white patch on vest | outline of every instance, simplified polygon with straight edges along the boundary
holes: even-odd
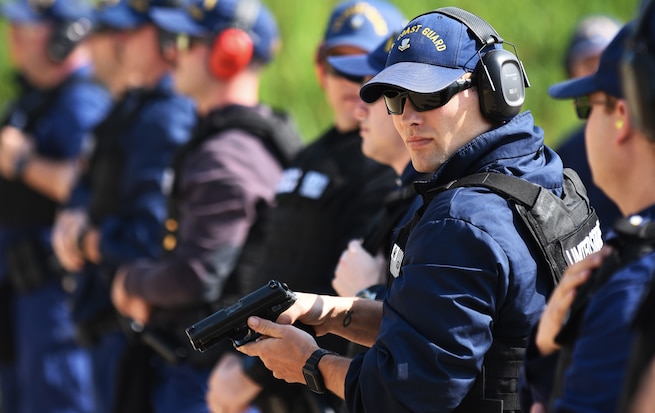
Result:
[[[289,193],[293,192],[296,188],[298,184],[299,180],[302,175],[301,169],[297,168],[291,168],[284,170],[281,178],[277,186],[276,191],[278,193]]]
[[[308,171],[305,175],[302,181],[299,191],[300,195],[311,199],[319,199],[322,195],[329,183],[329,179],[327,175],[314,171]]]
[[[565,251],[565,257],[568,264],[570,265],[580,261],[589,255],[600,250],[603,246],[602,233],[600,227],[599,221],[597,221],[595,226],[585,238],[576,246]]]
[[[173,168],[170,167],[165,169],[162,175],[161,182],[161,190],[164,195],[169,196],[171,195],[173,189],[173,185],[175,174]]]
[[[396,278],[400,275],[400,269],[403,261],[404,255],[404,251],[396,244],[394,244],[391,254],[390,265],[389,269],[391,274]]]
[[[408,363],[399,363],[397,366],[397,379],[400,380],[407,380],[409,375],[408,370]]]

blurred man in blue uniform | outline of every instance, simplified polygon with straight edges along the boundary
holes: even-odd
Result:
[[[565,57],[565,67],[569,78],[579,78],[593,74],[597,69],[601,53],[614,37],[622,25],[607,15],[592,15],[586,17],[577,24],[576,29],[570,41]],[[584,124],[564,139],[556,149],[565,167],[573,168],[577,172],[587,189],[589,198],[598,215],[603,233],[607,233],[616,219],[621,216],[619,209],[593,181],[585,149],[584,130]]]
[[[126,338],[110,300],[110,284],[116,269],[122,264],[142,258],[158,258],[162,252],[161,240],[167,211],[168,170],[175,152],[187,141],[195,122],[194,106],[190,99],[180,96],[174,91],[170,65],[159,45],[158,32],[148,14],[151,6],[169,3],[159,2],[130,3],[123,1],[98,10],[95,15],[96,31],[91,40],[94,47],[104,47],[95,56],[100,59],[96,76],[115,95],[115,102],[107,117],[94,129],[92,150],[87,160],[87,168],[75,189],[72,199],[58,217],[53,243],[59,259],[65,268],[73,274],[72,306],[79,340],[92,347],[94,382],[96,388],[97,412],[110,412],[114,409],[127,412],[127,408],[114,406],[116,398],[122,395],[114,386],[121,381],[117,372],[121,360],[129,358],[132,352],[123,352]],[[130,361],[131,374],[137,374],[136,362]]]
[[[406,148],[388,113],[383,98],[371,103],[361,101],[355,106],[354,113],[359,122],[362,141],[362,152],[368,157],[393,168],[397,175],[397,188],[386,197],[383,213],[377,218],[373,229],[362,239],[351,240],[339,259],[332,284],[336,292],[341,296],[364,296],[368,298],[383,297],[388,275],[389,259],[393,239],[398,229],[409,221],[423,201],[413,188],[414,181],[429,179],[430,175],[418,173],[411,164],[409,153]],[[367,81],[384,69],[388,53],[398,33],[395,33],[367,55],[340,56],[329,57],[328,62],[339,72],[345,75]]]
[[[284,167],[301,144],[289,116],[259,102],[260,75],[278,51],[280,38],[276,20],[268,8],[256,0],[222,0],[217,2],[193,0],[183,9],[156,9],[151,16],[162,30],[162,44],[173,36],[176,47],[174,54],[174,81],[176,90],[192,98],[197,106],[198,123],[189,141],[176,156],[173,166],[174,176],[167,226],[168,232],[164,238],[167,253],[162,260],[142,260],[120,267],[113,283],[113,302],[121,313],[145,325],[146,330],[159,337],[166,337],[170,347],[169,356],[154,353],[148,360],[153,367],[150,390],[143,395],[152,401],[152,410],[158,413],[208,412],[205,397],[210,370],[222,353],[233,350],[228,342],[201,354],[192,349],[183,329],[217,309],[234,303],[253,282],[253,261],[260,253],[262,226],[273,205],[275,189]]]
[[[652,139],[639,130],[631,120],[620,78],[620,64],[625,45],[634,26],[628,23],[616,36],[602,54],[598,70],[594,74],[554,85],[548,90],[552,97],[563,99],[574,98],[578,115],[586,118],[585,139],[590,168],[595,182],[618,206],[626,220],[607,235],[607,243],[613,246],[617,253],[607,257],[607,250],[569,268],[550,299],[528,348],[525,367],[527,383],[534,399],[534,406],[524,406],[525,411],[538,412],[616,412],[624,380],[634,335],[631,325],[636,310],[655,273],[655,255],[650,247],[636,243],[640,234],[648,234],[647,229],[655,217],[655,188],[643,178],[654,173],[655,147]],[[591,270],[599,266],[604,255],[610,266],[591,274]]]
[[[517,224],[515,214],[506,199],[486,189],[473,187],[447,188],[446,184],[477,172],[509,175],[538,184],[560,197],[563,190],[563,165],[553,150],[544,145],[543,130],[535,125],[531,113],[520,111],[526,77],[516,56],[492,40],[499,35],[479,17],[457,8],[442,8],[416,17],[402,30],[392,46],[384,69],[361,88],[360,95],[366,103],[383,99],[417,171],[434,174],[430,180],[417,187],[426,202],[409,225],[404,227],[395,241],[390,258],[393,279],[383,301],[299,293],[299,300],[276,323],[251,316],[248,325],[268,338],[239,347],[246,354],[259,356],[276,376],[291,382],[305,383],[316,392],[329,391],[344,398],[350,412],[518,412],[517,370],[531,326],[537,321],[553,285],[547,269],[539,267],[533,242]],[[295,320],[312,325],[318,336],[331,332],[371,348],[351,359],[333,354],[319,346],[311,336],[287,323]],[[502,66],[508,77],[493,76]],[[488,85],[495,78],[495,93]]]
[[[3,342],[13,345],[13,354],[3,358],[2,391],[3,410],[7,412],[95,412],[92,387],[89,354],[77,346],[66,294],[61,283],[62,272],[53,253],[50,240],[56,209],[67,200],[77,175],[78,157],[88,134],[105,115],[110,102],[106,90],[91,81],[90,59],[86,47],[82,43],[91,28],[91,9],[87,3],[69,0],[21,1],[3,3],[1,12],[10,22],[10,37],[11,55],[20,77],[20,94],[6,116],[0,134],[0,191],[3,200],[0,211],[0,282],[14,291],[3,303],[4,311],[11,311],[12,328],[4,329]]]

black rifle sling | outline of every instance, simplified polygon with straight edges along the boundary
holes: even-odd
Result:
[[[416,197],[416,190],[411,186],[407,186],[398,189],[389,194],[385,200],[384,208],[373,222],[373,227],[363,239],[362,247],[372,255],[378,254],[391,239],[391,232],[401,218],[407,211],[409,207]]]

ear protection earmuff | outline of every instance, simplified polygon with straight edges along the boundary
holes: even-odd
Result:
[[[495,122],[505,123],[520,112],[525,99],[525,87],[531,87],[522,63],[515,54],[503,49],[493,49],[482,55],[474,71],[474,76],[476,80],[480,99],[480,106],[482,113],[486,118]],[[478,16],[464,10],[454,7],[445,7],[432,11],[456,19],[468,27],[483,45],[478,54],[485,48],[493,45],[506,43],[511,45],[516,50],[514,45],[503,40],[491,25]]]
[[[66,58],[75,48],[79,44],[85,39],[92,29],[92,24],[90,20],[86,18],[78,18],[80,19],[56,22],[53,28],[47,47],[47,52],[48,56],[54,63],[62,63]]]
[[[655,1],[651,0],[645,5],[639,18],[635,24],[634,32],[626,44],[626,50],[621,64],[623,88],[629,108],[631,119],[637,128],[642,130],[651,140],[655,140],[655,121],[653,115],[655,108],[655,81],[652,77],[655,72],[655,49],[648,38],[647,27],[655,6]]]
[[[210,51],[209,60],[209,69],[213,76],[221,80],[228,80],[249,65],[252,60],[254,52],[254,46],[251,34],[252,28],[260,12],[261,6],[258,0],[239,0],[237,3],[234,17],[231,23],[217,34],[214,40]]]

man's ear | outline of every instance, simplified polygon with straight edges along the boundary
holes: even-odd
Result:
[[[626,100],[622,99],[618,99],[615,106],[614,112],[615,122],[614,126],[617,130],[616,138],[616,142],[619,144],[624,143],[628,139],[631,134],[630,131],[632,131],[632,124],[630,119],[629,112]]]

